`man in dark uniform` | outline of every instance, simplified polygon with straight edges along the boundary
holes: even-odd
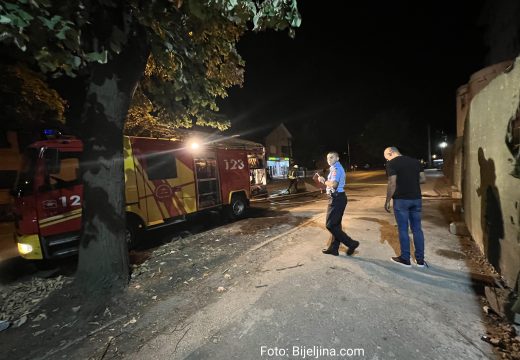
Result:
[[[290,182],[287,190],[288,193],[291,193],[291,190],[294,186],[294,193],[297,193],[298,191],[297,187],[298,181],[298,165],[295,164],[289,171],[288,176]]]
[[[400,256],[390,258],[396,263],[406,267],[411,267],[410,256],[410,241],[408,231],[409,225],[412,231],[415,250],[415,257],[417,266],[421,268],[425,267],[426,263],[424,260],[424,237],[421,225],[422,198],[420,184],[426,182],[426,178],[419,161],[413,158],[401,155],[397,148],[390,147],[384,150],[384,156],[387,161],[387,170],[388,180],[387,195],[385,205],[385,210],[390,213],[390,200],[393,199],[394,213],[398,228],[399,237],[401,252]]]
[[[327,179],[320,176],[317,180],[326,186],[326,191],[329,197],[329,201],[327,210],[326,227],[328,231],[332,234],[332,241],[328,248],[322,250],[323,254],[328,254],[336,256],[339,255],[339,247],[341,242],[348,247],[346,255],[352,255],[359,245],[358,241],[354,240],[344,232],[342,230],[342,219],[347,203],[347,198],[344,190],[345,182],[345,172],[343,167],[339,162],[339,156],[337,152],[329,152],[327,155],[327,161],[330,166],[329,174]]]

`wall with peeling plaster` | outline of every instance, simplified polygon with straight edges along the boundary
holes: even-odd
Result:
[[[507,141],[508,127],[511,121],[519,116],[520,96],[520,58],[510,65],[503,63],[485,69],[473,75],[467,88],[459,88],[457,106],[463,102],[469,106],[468,111],[459,108],[456,115],[465,117],[463,122],[459,117],[457,124],[458,135],[462,137],[462,153],[454,156],[459,159],[459,170],[462,175],[460,185],[463,195],[464,214],[466,223],[472,236],[489,261],[495,266],[513,288],[516,287],[520,270],[520,178],[517,173],[520,150]],[[483,74],[489,77],[482,82]]]

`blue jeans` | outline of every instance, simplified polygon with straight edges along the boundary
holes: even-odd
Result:
[[[421,225],[421,221],[422,199],[393,199],[394,214],[397,222],[401,252],[401,257],[406,260],[410,259],[410,240],[408,230],[409,225],[412,230],[415,250],[415,256],[416,260],[424,260],[424,237]]]

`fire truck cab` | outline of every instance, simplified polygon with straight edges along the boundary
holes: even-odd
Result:
[[[209,209],[222,208],[233,218],[244,217],[253,189],[265,188],[264,149],[262,145],[237,138],[214,138],[209,142],[198,142],[187,137],[180,139],[164,139],[124,136],[124,163],[127,224],[126,239],[130,248],[136,244],[141,231],[182,221],[190,214]],[[14,191],[15,201],[14,213],[18,251],[23,258],[36,260],[57,258],[76,254],[78,250],[82,208],[83,186],[79,177],[79,160],[84,147],[80,139],[59,137],[54,139],[38,141],[30,145],[24,155]],[[263,170],[263,180],[259,179]]]

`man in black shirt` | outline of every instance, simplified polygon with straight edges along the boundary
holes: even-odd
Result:
[[[419,161],[410,157],[401,155],[397,148],[390,147],[384,150],[384,155],[387,163],[388,186],[385,207],[386,212],[390,212],[390,200],[393,199],[394,213],[398,227],[401,252],[400,256],[392,257],[392,261],[406,267],[411,267],[410,258],[410,241],[408,233],[408,226],[412,230],[415,249],[415,257],[417,266],[421,268],[425,267],[424,254],[424,237],[421,225],[422,200],[420,184],[426,181],[425,175],[422,169]]]

